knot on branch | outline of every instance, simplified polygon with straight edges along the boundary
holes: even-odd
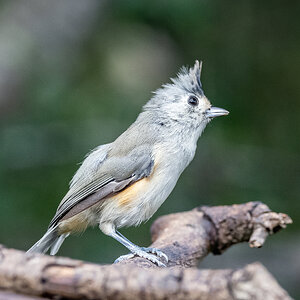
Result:
[[[198,211],[202,211],[207,219],[212,223],[215,229],[215,236],[210,240],[213,242],[211,251],[215,254],[220,254],[229,247],[234,244],[247,241],[251,247],[259,248],[263,245],[268,235],[276,232],[283,228],[285,228],[287,224],[291,224],[292,222],[291,218],[285,214],[272,212],[267,205],[259,202],[249,202],[249,203],[237,205],[212,207],[204,206],[197,208]]]

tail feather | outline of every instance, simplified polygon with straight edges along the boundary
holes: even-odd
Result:
[[[64,234],[60,235],[52,245],[51,247],[50,254],[51,255],[55,255],[58,251],[65,239],[65,238],[69,236],[69,233]]]
[[[46,253],[49,249],[51,247],[55,247],[55,254],[58,250],[62,243],[64,239],[64,237],[61,241],[61,237],[58,233],[58,226],[54,226],[54,227],[48,229],[48,230],[41,239],[34,244],[27,252],[30,253]],[[54,246],[58,243],[58,247]]]

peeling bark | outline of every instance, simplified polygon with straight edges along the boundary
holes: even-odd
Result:
[[[220,254],[226,249],[234,244],[247,241],[251,247],[261,247],[268,235],[276,232],[292,222],[288,215],[274,213],[266,205],[256,202],[250,202],[245,204],[228,206],[208,207],[200,207],[191,211],[167,215],[157,219],[151,227],[152,242],[151,247],[158,247],[168,255],[169,261],[166,268],[160,268],[148,261],[138,257],[112,265],[98,265],[70,259],[39,254],[28,254],[14,249],[0,248],[0,299],[4,290],[20,294],[26,299],[25,295],[50,298],[58,296],[70,299],[200,299],[291,299],[266,269],[258,263],[252,264],[237,270],[200,270],[194,267],[209,253]]]

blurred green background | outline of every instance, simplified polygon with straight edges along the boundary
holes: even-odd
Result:
[[[140,245],[148,245],[150,241],[149,229],[152,222],[159,215],[191,209],[196,206],[241,203],[249,201],[262,201],[276,211],[288,213],[295,223],[276,236],[268,239],[264,248],[256,250],[248,248],[247,244],[235,246],[219,257],[209,257],[199,266],[217,268],[238,267],[257,260],[262,262],[294,297],[300,297],[299,285],[300,271],[300,200],[300,149],[299,132],[300,98],[299,79],[300,57],[300,35],[299,2],[293,1],[128,1],[70,0],[59,1],[33,0],[0,1],[0,244],[26,250],[43,235],[61,199],[67,191],[69,181],[86,153],[97,145],[111,142],[134,121],[142,106],[151,96],[151,92],[174,76],[182,65],[192,65],[196,59],[203,60],[202,81],[206,95],[213,104],[231,111],[230,115],[211,122],[199,142],[195,159],[182,176],[173,192],[151,221],[139,227],[121,230],[128,238]],[[58,254],[99,263],[110,263],[118,256],[127,253],[126,249],[96,229],[90,229],[82,235],[68,238]]]

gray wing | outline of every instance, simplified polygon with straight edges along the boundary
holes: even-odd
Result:
[[[75,215],[93,205],[109,195],[118,192],[134,182],[150,175],[152,171],[154,163],[151,152],[148,146],[141,146],[134,149],[125,156],[119,157],[109,157],[108,154],[112,144],[108,144],[99,147],[92,152],[84,161],[79,169],[74,176],[70,184],[70,189],[61,202],[54,217],[49,224],[49,228],[57,224],[61,219],[65,219]]]

